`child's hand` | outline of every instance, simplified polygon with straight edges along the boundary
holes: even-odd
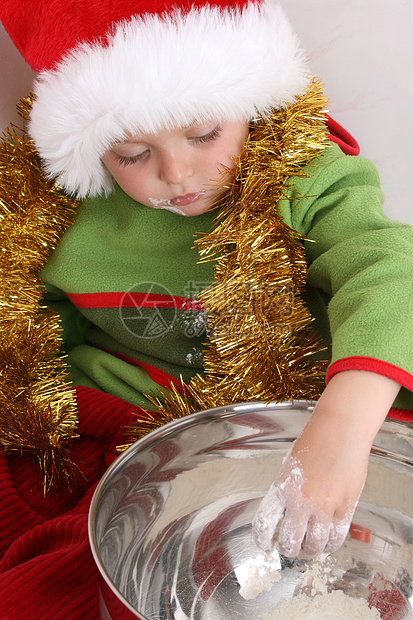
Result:
[[[254,519],[254,534],[257,544],[263,549],[269,552],[273,547],[275,534],[277,541],[277,548],[288,557],[296,557],[301,549],[309,556],[338,549],[346,537],[355,507],[365,479],[368,456],[368,450],[364,449],[356,457],[356,450],[344,450],[339,454],[341,441],[336,438],[323,448],[319,442],[311,437],[313,428],[308,426],[285,458],[279,475],[267,493]]]
[[[280,473],[263,500],[254,519],[253,532],[257,544],[265,551],[271,550],[276,542],[280,552],[289,557],[296,557],[301,549],[309,556],[338,549],[344,541],[351,523],[352,516],[365,481],[370,450],[374,438],[400,387],[397,383],[382,376],[363,371],[345,371],[334,376],[322,395],[310,420],[284,460]]]

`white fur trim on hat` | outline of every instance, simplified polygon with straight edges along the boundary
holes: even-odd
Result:
[[[166,127],[183,126],[195,121],[247,121],[258,115],[269,113],[271,109],[286,106],[305,90],[308,83],[305,55],[282,9],[271,0],[261,3],[251,2],[244,9],[237,11],[207,6],[184,13],[180,11],[165,16],[147,15],[119,23],[107,43],[83,44],[62,59],[55,69],[41,72],[38,77],[29,125],[29,131],[43,160],[47,174],[56,178],[65,189],[81,198],[111,191],[112,181],[100,159],[114,142],[123,139],[127,133],[150,133]]]

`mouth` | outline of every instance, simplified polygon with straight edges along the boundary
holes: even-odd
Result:
[[[199,192],[191,193],[181,196],[174,198],[169,201],[171,205],[177,206],[179,207],[186,206],[193,203],[198,201],[205,195],[206,191],[201,191]]]
[[[168,210],[181,215],[188,215],[182,208],[197,202],[206,194],[206,191],[198,191],[200,192],[191,193],[173,198],[174,199],[161,199],[149,198],[148,200],[151,206],[157,209],[163,209]]]

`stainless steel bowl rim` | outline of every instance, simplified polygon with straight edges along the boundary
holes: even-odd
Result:
[[[94,527],[96,514],[96,506],[103,489],[109,480],[113,478],[117,471],[122,468],[129,458],[161,439],[165,439],[168,435],[181,429],[196,425],[198,421],[231,418],[243,413],[250,413],[264,409],[277,410],[299,409],[302,413],[306,413],[310,416],[316,403],[312,401],[301,401],[275,402],[266,403],[262,401],[247,402],[228,405],[196,412],[170,422],[149,433],[126,449],[108,468],[98,484],[93,495],[90,506],[88,520],[88,533],[92,554],[100,574],[113,594],[133,616],[148,620],[150,620],[131,605],[117,588],[110,578],[97,550],[97,546]],[[413,424],[392,419],[383,423],[387,426],[392,425],[403,434],[413,435]]]

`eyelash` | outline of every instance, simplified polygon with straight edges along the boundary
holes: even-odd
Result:
[[[137,154],[139,155],[129,157],[120,155],[119,154],[115,154],[116,160],[120,165],[125,166],[132,165],[136,163],[145,159],[145,155],[147,151],[142,152],[144,153]]]
[[[206,143],[212,141],[217,138],[220,134],[222,130],[222,128],[218,125],[210,132],[204,135],[197,137],[191,138],[191,139],[195,144],[199,144]]]
[[[213,130],[206,134],[201,136],[197,136],[189,139],[195,144],[202,144],[207,143],[216,139],[220,134],[222,129],[218,124]],[[125,166],[133,165],[134,164],[145,159],[148,151],[144,151],[144,152],[137,155],[129,157],[115,154],[116,160],[120,165]]]

